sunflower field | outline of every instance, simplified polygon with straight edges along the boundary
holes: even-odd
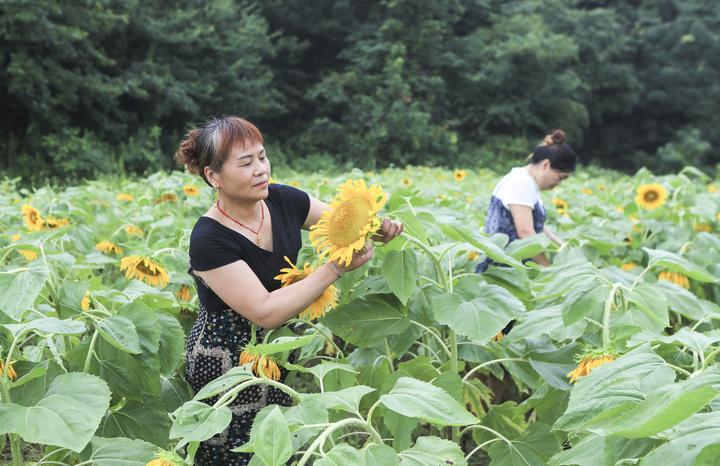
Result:
[[[337,175],[286,173],[274,181],[295,186],[329,202],[350,179],[355,192],[372,193],[379,215],[403,222],[405,233],[385,246],[377,246],[371,264],[343,275],[321,298],[285,326],[269,332],[238,356],[238,365],[194,394],[184,379],[184,344],[198,305],[193,282],[187,271],[189,234],[197,218],[212,204],[212,192],[186,173],[156,174],[142,180],[103,180],[57,190],[45,187],[30,192],[8,179],[0,185],[0,463],[48,465],[191,465],[198,443],[224,432],[232,417],[228,404],[246,387],[266,383],[287,392],[295,401],[292,407],[267,406],[256,417],[249,442],[236,450],[254,453],[251,465],[617,465],[708,465],[720,463],[720,235],[720,183],[689,167],[676,175],[656,176],[644,169],[632,176],[592,169],[582,170],[544,196],[551,227],[567,242],[559,247],[542,235],[508,244],[506,236],[481,234],[488,199],[499,175],[483,170],[445,170],[419,167]],[[347,234],[332,217],[306,235],[299,259],[277,274],[284,286],[302,279],[329,256],[342,259],[347,250],[327,250],[328,237]],[[352,203],[334,205],[362,235],[371,233],[380,220]],[[544,269],[522,261],[545,250],[554,265]],[[473,270],[487,256],[502,264],[478,275]],[[509,334],[500,331],[514,321]]]

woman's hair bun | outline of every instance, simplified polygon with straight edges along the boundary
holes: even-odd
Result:
[[[190,172],[195,174],[199,173],[199,164],[200,166],[199,154],[197,150],[197,137],[200,131],[199,129],[193,129],[187,133],[181,142],[175,154],[175,157],[178,162],[185,165]]]
[[[550,134],[546,136],[544,142],[551,144],[562,144],[566,141],[566,136],[563,130],[557,129]]]

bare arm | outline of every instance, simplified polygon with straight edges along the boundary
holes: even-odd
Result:
[[[283,288],[268,292],[255,274],[245,261],[239,260],[233,263],[207,271],[193,273],[203,279],[216,294],[234,310],[252,322],[264,328],[276,328],[295,316],[318,298],[326,288],[339,278],[329,263],[325,263],[306,278]],[[363,265],[373,257],[373,249],[371,245],[361,254],[356,252],[350,265],[346,268],[336,265],[340,271],[352,270]]]
[[[514,224],[519,237],[522,239],[536,234],[534,229],[532,209],[526,205],[510,204],[509,206],[513,219]],[[532,259],[539,265],[546,266],[551,265],[544,253],[540,253]]]
[[[543,229],[544,234],[553,242],[560,246],[562,246],[566,243],[562,239],[558,237],[555,233],[546,226],[544,226]]]
[[[311,226],[316,224],[319,220],[321,216],[324,211],[330,208],[329,204],[328,204],[310,196],[310,206],[307,217],[302,227],[304,229],[309,229]]]

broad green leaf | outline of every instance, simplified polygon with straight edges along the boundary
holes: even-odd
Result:
[[[258,428],[258,433],[254,443],[254,450],[256,455],[268,466],[283,466],[291,456],[293,452],[289,429],[286,421],[278,406],[274,406],[272,409],[262,421]]]
[[[183,404],[193,398],[193,392],[192,388],[186,380],[180,374],[176,374],[171,377],[161,377],[162,388],[161,389],[160,400],[166,412],[173,412]]]
[[[488,452],[492,460],[492,466],[532,466],[536,465],[547,464],[547,460],[558,450],[560,446],[556,438],[550,431],[550,426],[540,422],[536,422],[529,425],[527,429],[517,439],[511,440],[509,444],[503,441],[496,441],[488,447]]]
[[[391,251],[385,258],[382,269],[384,275],[392,291],[405,306],[417,286],[417,259],[415,253],[412,249],[404,249],[399,251]]]
[[[77,452],[81,452],[90,441],[109,405],[110,399],[110,392],[105,382],[97,377],[84,373],[69,373],[60,375],[53,380],[44,396],[33,406],[23,406],[12,403],[0,404],[0,434],[17,433],[27,442],[38,443],[59,446]]]
[[[417,466],[440,465],[467,466],[463,452],[457,444],[457,443],[437,437],[430,436],[418,438],[414,446],[399,453],[400,459],[399,466]]]
[[[186,444],[193,441],[204,441],[225,430],[231,422],[232,416],[231,410],[227,407],[214,408],[202,402],[193,400],[186,403],[182,406],[172,413],[173,423],[170,432],[170,438],[180,440],[176,448],[180,448]]]
[[[319,364],[309,367],[305,367],[300,365],[288,364],[287,367],[302,372],[311,373],[316,377],[318,384],[322,384],[328,374],[334,371],[339,370],[356,374],[357,372],[352,365],[336,362],[323,360]]]
[[[631,291],[625,294],[627,300],[633,305],[631,308],[631,314],[635,312],[633,308],[637,309],[645,316],[645,320],[635,319],[641,328],[651,328],[660,331],[669,326],[668,304],[662,292],[656,289],[653,285],[645,284],[640,284]]]
[[[338,409],[352,413],[357,413],[359,409],[359,405],[362,398],[367,394],[377,389],[361,385],[360,385],[337,391],[329,391],[310,395],[306,398],[315,402],[326,409]]]
[[[666,251],[647,248],[642,248],[649,256],[649,262],[658,267],[664,268],[681,273],[700,282],[717,282],[719,279],[700,266],[683,258],[676,254]]]
[[[442,224],[442,229],[445,233],[454,238],[461,239],[472,245],[493,260],[499,263],[508,265],[522,269],[527,268],[524,264],[510,255],[500,247],[494,243],[487,237],[475,237],[463,230],[453,225],[447,224]]]
[[[346,466],[350,465],[363,466],[366,464],[364,451],[358,450],[347,444],[338,444],[331,449],[326,455],[321,458],[314,461],[313,466]]]
[[[94,466],[144,466],[156,457],[157,446],[141,440],[134,440],[126,438],[111,438],[93,437],[91,441],[92,452],[88,460]]]
[[[691,330],[686,327],[682,327],[675,333],[669,336],[661,335],[648,331],[639,332],[629,339],[630,344],[644,343],[650,341],[660,341],[665,343],[686,346],[695,353],[703,353],[712,345],[720,340],[720,334],[708,335]]]
[[[566,412],[554,425],[554,429],[563,430],[575,430],[590,424],[596,417],[622,413],[645,399],[646,395],[657,387],[670,384],[675,380],[675,371],[665,364],[663,359],[651,352],[648,345],[643,345],[611,362],[593,369],[589,376],[580,378],[571,392],[570,400]]]
[[[443,390],[429,383],[406,377],[401,377],[390,392],[380,397],[381,402],[388,408],[402,415],[421,419],[432,424],[444,426],[453,425],[458,426],[474,424],[480,421],[467,411],[464,407]]]
[[[404,208],[394,212],[393,215],[399,219],[403,224],[405,232],[424,243],[427,244],[428,240],[426,231],[422,223],[409,208]]]
[[[550,244],[550,239],[542,233],[516,240],[507,245],[506,252],[516,259],[520,260],[534,257],[547,249]]]
[[[259,354],[268,355],[286,352],[302,347],[311,342],[316,336],[311,334],[298,337],[299,336],[286,336],[280,337],[269,343],[257,344],[254,348]]]
[[[608,435],[612,434],[630,438],[645,438],[653,436],[659,432],[672,427],[695,413],[704,407],[720,393],[720,374],[716,372],[706,372],[682,382],[656,387],[648,394],[644,400],[632,407],[624,409],[622,416],[597,416],[594,421],[587,424],[588,429]]]
[[[194,400],[200,401],[225,392],[231,388],[245,381],[255,378],[255,376],[249,371],[242,367],[234,366],[231,369],[202,387],[195,396]]]
[[[517,318],[523,315],[525,310],[524,304],[504,289],[495,285],[490,285],[478,282],[476,298],[471,301],[466,301],[456,293],[449,293],[444,295],[436,301],[434,311],[436,318],[439,322],[448,326],[457,333],[479,343],[486,343],[508,324],[513,318]]]
[[[325,316],[321,321],[325,325],[335,334],[352,344],[362,347],[374,346],[386,336],[400,333],[406,330],[410,324],[410,320],[389,303],[382,295],[371,295],[365,298],[355,300],[347,304],[339,306],[332,312]]]
[[[185,346],[185,333],[179,321],[173,316],[159,311],[156,315],[160,326],[159,355],[162,374],[168,376],[172,375],[184,360]]]
[[[598,466],[614,466],[622,460],[633,460],[641,458],[657,444],[658,440],[648,439],[629,439],[613,436],[605,436],[590,434],[581,440],[572,442],[571,447],[556,454],[546,463],[553,466],[589,465]]]
[[[365,449],[365,464],[368,466],[397,466],[399,463],[399,458],[393,449],[386,445],[381,445],[375,444]],[[347,464],[340,466],[348,466]]]
[[[406,449],[411,447],[413,434],[420,424],[420,420],[415,418],[404,416],[381,406],[378,410],[378,415],[382,420],[383,425],[388,429],[391,435],[393,448],[398,451]]]
[[[680,423],[664,434],[668,441],[651,452],[640,462],[640,466],[669,465],[694,465],[696,459],[707,446],[720,445],[720,412],[712,412],[710,413],[700,413],[693,416]]]
[[[518,406],[515,401],[507,401],[498,405],[492,405],[490,411],[482,419],[481,425],[501,434],[507,439],[512,440],[520,437],[527,428],[527,423],[525,419],[525,414],[528,408],[522,405]],[[497,438],[496,435],[486,430],[477,429],[473,431],[473,439],[479,444]]]
[[[162,447],[166,445],[169,439],[169,433],[171,421],[162,403],[157,399],[148,398],[141,401],[131,400],[118,410],[110,411],[103,419],[96,434],[105,437],[123,437],[131,439],[141,439]]]
[[[610,286],[603,284],[598,286],[594,278],[589,277],[586,281],[569,292],[562,305],[563,321],[568,327],[587,317],[595,319],[603,310],[604,304],[608,297],[610,292]]]
[[[48,270],[43,267],[32,267],[3,272],[0,272],[0,312],[2,312],[13,320],[18,321],[22,318],[26,311],[31,308],[49,276]]]
[[[123,295],[127,298],[127,302],[133,302],[139,304],[144,304],[154,309],[166,308],[174,306],[176,301],[172,293],[147,285],[143,282],[138,280],[131,280],[127,287],[122,291]]]
[[[83,333],[85,330],[85,323],[69,319],[61,320],[54,317],[44,317],[20,324],[7,324],[3,326],[9,330],[14,337],[32,332],[42,335],[71,335]]]
[[[524,314],[519,322],[515,325],[510,333],[506,338],[510,341],[526,338],[535,338],[542,335],[547,335],[556,341],[573,340],[582,335],[588,324],[587,320],[582,319],[571,325],[566,325],[563,318],[562,310],[562,306],[557,305],[544,308],[535,309]]]
[[[118,349],[125,352],[133,354],[137,354],[141,353],[138,334],[132,321],[125,317],[119,315],[115,315],[94,322],[101,336],[109,343]]]

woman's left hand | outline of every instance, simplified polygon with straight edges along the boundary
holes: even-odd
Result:
[[[377,234],[373,236],[372,240],[380,241],[384,243],[387,243],[402,233],[404,227],[402,223],[392,221],[388,218],[383,218],[382,223],[381,229]]]

